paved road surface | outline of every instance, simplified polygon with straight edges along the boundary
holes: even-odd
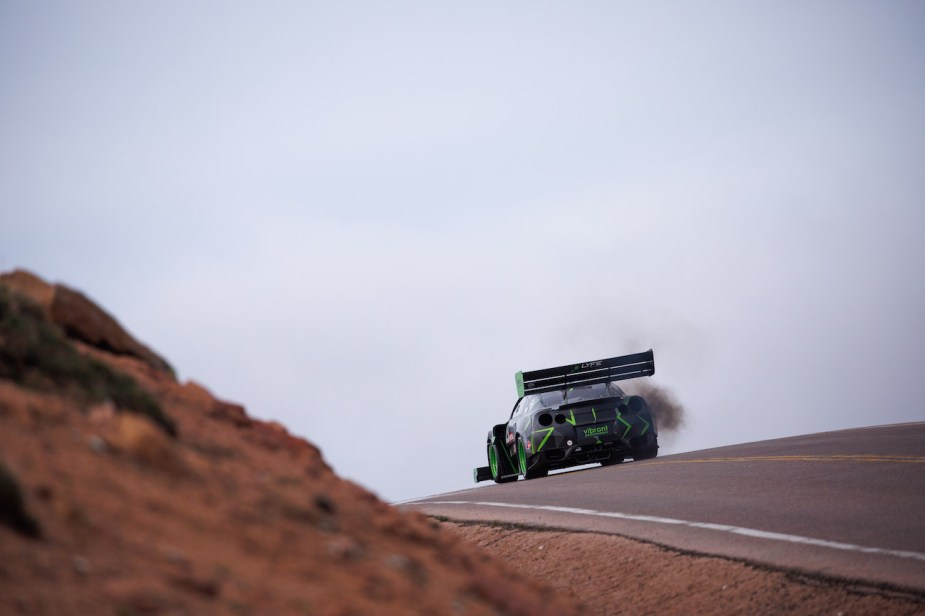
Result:
[[[837,577],[889,584],[925,591],[925,422],[839,431],[704,450],[605,468],[595,467],[512,484],[481,484],[480,488],[430,497],[402,505],[457,520],[494,520],[621,534],[691,551],[716,554]]]

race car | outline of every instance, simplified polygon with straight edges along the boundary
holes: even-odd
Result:
[[[641,353],[529,372],[519,372],[514,376],[519,396],[508,421],[494,426],[487,436],[487,466],[474,469],[475,482],[491,479],[497,483],[516,481],[522,475],[526,480],[545,476],[552,470],[592,463],[607,465],[619,464],[628,458],[639,460],[654,458],[658,450],[656,418],[643,397],[625,394],[615,381],[654,375],[654,354],[651,349]]]

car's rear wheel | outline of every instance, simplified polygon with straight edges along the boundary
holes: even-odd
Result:
[[[517,474],[504,477],[504,469],[502,455],[499,445],[495,442],[488,444],[488,457],[489,467],[493,481],[496,483],[505,483],[517,480]]]
[[[633,452],[632,455],[634,461],[638,461],[656,458],[658,450],[658,445],[653,446],[638,450]]]
[[[525,478],[528,479],[542,478],[548,476],[548,469],[546,468],[535,467],[529,471]]]
[[[528,470],[527,463],[526,450],[522,440],[518,436],[517,443],[517,455],[519,470],[520,474],[524,476],[525,479],[532,479],[548,476],[548,469],[542,467],[536,466],[532,469]]]

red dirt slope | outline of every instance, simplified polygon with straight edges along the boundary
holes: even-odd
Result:
[[[19,271],[0,279],[0,354],[0,614],[48,614],[563,614],[576,613],[576,606],[549,588],[521,578],[421,515],[399,512],[362,488],[335,476],[315,446],[291,435],[280,425],[250,419],[241,406],[218,400],[199,384],[177,382],[166,361],[130,336],[116,321],[84,296]]]

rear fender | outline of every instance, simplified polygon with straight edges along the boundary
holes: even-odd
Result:
[[[650,427],[646,431],[651,433],[657,436],[658,432],[657,420],[655,415],[646,401],[642,396],[630,395],[622,399],[620,405],[620,409],[623,414],[630,416],[634,415],[638,417]]]
[[[501,440],[503,443],[506,431],[507,424],[500,424],[494,426],[489,436]]]

